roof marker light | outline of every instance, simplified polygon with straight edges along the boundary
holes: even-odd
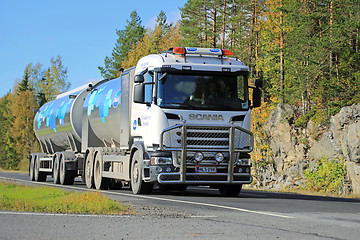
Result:
[[[232,56],[233,54],[233,52],[227,49],[222,49],[222,55],[225,56]]]
[[[186,52],[185,48],[183,47],[174,47],[173,52],[173,53],[180,54],[185,54]]]

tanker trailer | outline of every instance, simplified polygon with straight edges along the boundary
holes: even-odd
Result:
[[[36,115],[34,125],[36,135],[44,152],[32,154],[30,158],[30,179],[38,181],[45,181],[47,175],[52,175],[55,183],[72,184],[75,176],[81,176],[89,188],[104,189],[129,184],[134,194],[150,193],[155,185],[164,190],[184,190],[190,185],[202,185],[219,189],[221,194],[235,196],[240,192],[243,184],[252,183],[250,153],[253,148],[253,135],[251,131],[251,109],[260,106],[262,81],[257,80],[254,87],[248,85],[249,68],[238,59],[229,57],[233,53],[225,49],[191,48],[177,47],[161,53],[149,55],[140,59],[135,67],[122,71],[119,78],[102,80],[63,94],[55,100],[44,105]],[[249,101],[249,88],[253,91],[253,100]]]

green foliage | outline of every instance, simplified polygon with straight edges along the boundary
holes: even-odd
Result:
[[[343,161],[339,161],[332,159],[321,158],[317,163],[317,167],[314,169],[308,169],[303,172],[307,180],[306,186],[307,190],[319,192],[334,193],[338,191],[341,186],[342,182],[346,177],[346,167]]]
[[[38,108],[46,102],[53,99],[59,94],[69,89],[70,84],[67,80],[67,70],[63,65],[60,56],[50,59],[50,66],[44,71],[41,64],[28,64],[25,69],[23,77],[19,82],[19,79],[13,91],[14,93],[9,93],[0,99],[0,167],[7,169],[19,169],[21,161],[21,166],[27,165],[29,153],[36,151],[40,151],[40,147],[35,138],[33,130],[33,121],[35,114],[34,109]]]
[[[129,208],[107,198],[103,195],[97,192],[80,193],[72,192],[68,192],[54,188],[44,187],[29,187],[21,186],[0,182],[0,210],[35,212],[60,213],[85,214],[121,214],[130,213]]]
[[[43,71],[40,79],[36,79],[35,85],[37,96],[40,97],[39,102],[43,101],[42,96],[46,101],[50,101],[56,98],[59,94],[69,90],[71,84],[67,80],[67,68],[62,64],[61,57],[57,56],[56,58],[50,58],[50,67]]]
[[[141,24],[141,20],[136,11],[133,11],[130,16],[130,21],[126,20],[127,24],[124,30],[117,30],[116,33],[118,36],[118,38],[114,48],[113,49],[111,57],[106,57],[104,61],[105,65],[104,67],[99,66],[98,69],[100,70],[101,74],[104,78],[108,78],[117,77],[122,66],[122,62],[128,57],[128,54],[134,44],[135,46],[139,40],[143,37],[145,32],[145,28]]]

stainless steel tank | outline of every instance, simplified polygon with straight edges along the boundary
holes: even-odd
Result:
[[[82,109],[85,97],[89,94],[87,90],[88,86],[87,84],[76,89],[59,95],[56,99],[45,104],[40,108],[35,117],[34,122],[34,131],[37,138],[41,144],[42,148],[45,153],[53,153],[66,150],[78,150],[81,143],[81,139]]]
[[[84,104],[83,114],[87,114],[91,128],[95,135],[103,142],[105,146],[115,146],[119,147],[120,143],[121,102],[121,78],[117,78],[109,81],[104,82],[96,86],[86,98]]]

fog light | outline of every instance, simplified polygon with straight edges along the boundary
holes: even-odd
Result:
[[[166,172],[171,172],[171,168],[169,167],[167,167],[166,170]]]
[[[194,156],[195,161],[199,162],[203,160],[204,156],[201,152],[196,152]]]
[[[250,159],[238,159],[237,163],[238,165],[242,165],[249,166],[250,164]]]
[[[223,161],[224,159],[224,155],[221,153],[216,153],[215,156],[216,161],[219,162]]]
[[[162,172],[162,168],[161,167],[157,167],[156,169],[158,173],[161,173]]]
[[[242,167],[241,169],[240,167],[238,170],[239,173],[242,173],[243,171]]]
[[[168,157],[151,157],[151,164],[154,165],[171,165],[172,163],[172,158]]]
[[[249,173],[250,172],[250,168],[246,168],[246,172]]]

